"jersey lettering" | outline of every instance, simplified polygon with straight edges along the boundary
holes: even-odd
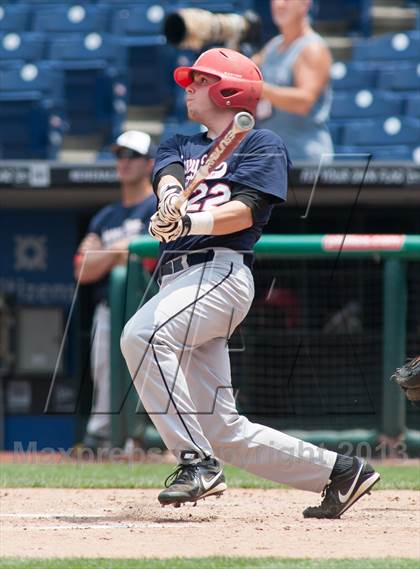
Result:
[[[228,184],[222,183],[218,183],[210,188],[206,182],[202,182],[197,188],[190,198],[187,212],[190,213],[205,211],[209,209],[223,204],[229,201],[231,196],[231,191]]]
[[[208,155],[204,154],[200,159],[184,159],[184,163],[185,179],[187,185],[193,180],[199,169],[206,161]],[[228,166],[226,160],[217,167],[210,173],[209,172],[208,179],[216,179],[224,177],[226,174]]]
[[[198,186],[188,202],[187,212],[192,215],[196,212],[202,212],[236,199],[240,201],[240,193],[248,189],[272,196],[274,203],[285,200],[287,192],[287,171],[289,163],[287,152],[281,139],[271,131],[256,129],[247,135],[234,153],[230,155],[209,175],[199,182]],[[195,250],[216,247],[222,247],[240,251],[250,251],[260,235],[270,216],[271,211],[274,205],[267,205],[253,215],[253,225],[243,230],[221,235],[188,235],[161,245],[161,253],[165,255],[165,260],[169,260],[177,255],[180,250]],[[177,135],[163,142],[159,147],[155,163],[154,176],[170,165],[175,163],[184,165],[185,187],[189,185],[211,152],[214,142],[204,132],[191,136]]]

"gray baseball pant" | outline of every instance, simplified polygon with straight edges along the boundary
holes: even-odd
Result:
[[[337,454],[315,446],[263,425],[251,422],[237,412],[232,387],[227,340],[246,315],[253,301],[254,289],[252,273],[244,264],[242,254],[226,249],[218,249],[211,263],[192,266],[163,278],[159,292],[136,312],[126,325],[121,338],[121,348],[139,396],[168,449],[179,458],[181,450],[195,450],[203,457],[211,455],[268,479],[304,490],[319,492],[327,485]]]

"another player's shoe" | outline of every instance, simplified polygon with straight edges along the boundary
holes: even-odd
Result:
[[[171,505],[179,506],[183,503],[190,502],[196,502],[199,500],[212,495],[220,496],[227,488],[222,468],[219,462],[216,458],[212,457],[202,460],[196,452],[192,451],[182,451],[181,456],[182,462],[178,465],[177,469],[166,479],[165,484],[166,488],[159,494],[158,499],[162,505]]]
[[[371,465],[358,457],[354,457],[352,467],[347,471],[342,474],[335,476],[333,480],[325,487],[322,494],[323,498],[322,502],[319,506],[306,508],[303,512],[304,518],[338,518],[359,499],[369,491],[380,478],[380,474],[374,470]]]

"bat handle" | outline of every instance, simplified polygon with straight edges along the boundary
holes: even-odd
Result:
[[[178,197],[176,201],[176,206],[179,210],[187,200],[187,199],[183,193],[181,193]]]

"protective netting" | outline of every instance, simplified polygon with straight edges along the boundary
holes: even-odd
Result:
[[[249,314],[230,342],[233,382],[238,391],[238,403],[242,412],[251,417],[282,428],[301,429],[324,428],[328,429],[367,428],[379,427],[380,421],[382,370],[382,306],[383,264],[370,259],[356,260],[293,260],[268,258],[256,261],[255,270],[256,296]]]
[[[420,262],[411,262],[407,264],[407,281],[408,285],[407,298],[407,359],[420,354]],[[413,429],[420,430],[420,408],[407,401],[407,427]]]

